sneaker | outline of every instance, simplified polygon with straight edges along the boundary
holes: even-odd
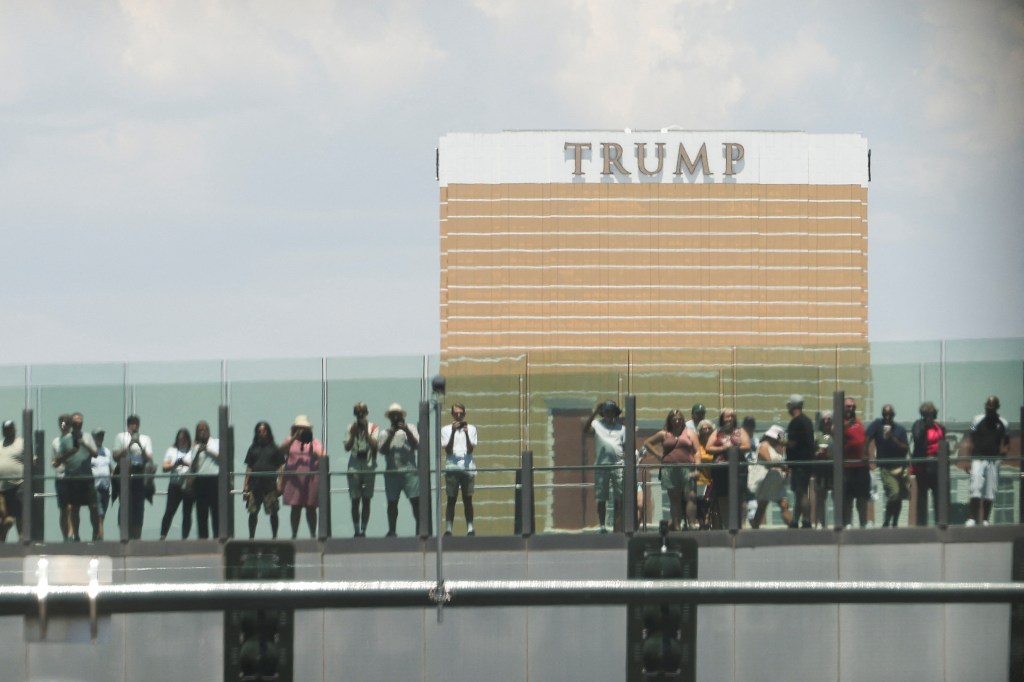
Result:
[[[600,529],[600,534],[606,534],[609,532],[608,531],[607,527],[603,526]]]
[[[365,537],[365,533],[361,531],[357,531],[354,533],[354,537],[357,538]]]
[[[452,531],[448,530],[444,533],[445,538],[446,537],[448,537],[452,536]]]
[[[991,525],[990,522],[991,521],[985,520],[982,525],[986,527]]]
[[[967,527],[972,527],[976,525],[976,523],[974,519],[968,519],[965,523],[966,528]]]
[[[812,527],[811,523],[805,521],[801,526],[802,529],[811,529]]]
[[[397,537],[397,533],[394,531],[389,531],[386,535],[386,537]]]
[[[467,536],[475,536],[475,532],[474,530],[470,530],[467,532]]]

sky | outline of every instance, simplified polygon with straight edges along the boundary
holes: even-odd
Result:
[[[439,351],[439,191],[434,172],[434,150],[444,133],[587,129],[798,130],[814,133],[862,133],[872,149],[872,180],[869,186],[869,338],[876,341],[1024,337],[1024,7],[1020,1],[846,2],[723,0],[605,2],[493,0],[453,2],[214,2],[9,0],[0,4],[0,222],[5,331],[0,337],[0,365],[428,354]]]

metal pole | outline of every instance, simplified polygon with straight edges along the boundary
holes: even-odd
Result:
[[[442,496],[444,491],[443,472],[445,460],[444,451],[441,446],[441,411],[442,397],[438,394],[434,394],[434,402],[435,422],[434,427],[435,449],[438,459],[435,483],[436,487],[436,498],[435,502],[437,506],[435,514],[437,532],[436,537],[436,576],[437,584],[442,590],[444,585],[443,568],[443,539],[445,531],[442,515]],[[443,602],[439,600],[437,604],[437,623],[443,622]]]
[[[845,400],[844,391],[838,390],[833,393],[833,426],[832,439],[829,450],[833,465],[833,494],[834,526],[835,530],[841,530],[845,527],[844,510],[844,501],[845,497],[843,456],[844,448],[844,418],[843,407]]]
[[[636,533],[636,482],[637,478],[636,465],[636,397],[628,393],[625,397],[625,411],[626,415],[624,455],[623,460],[623,498],[620,507],[623,531],[628,537]]]
[[[739,528],[739,485],[738,470],[739,448],[734,446],[727,449],[728,473],[727,471],[728,481],[727,502],[728,506],[727,523],[728,532],[735,534]]]
[[[521,521],[521,536],[530,538],[535,532],[534,489],[533,450],[524,450],[521,457],[521,490],[520,499]]]
[[[330,462],[325,450],[325,456],[318,459],[318,473],[317,487],[318,496],[318,539],[325,540],[332,536],[332,528],[330,486]]]
[[[429,402],[425,400],[420,400],[419,405],[417,426],[420,439],[417,464],[420,487],[419,507],[417,513],[418,536],[422,539],[428,538],[431,534],[431,504],[432,500],[430,471],[431,459],[430,455],[431,451],[430,442],[431,431]]]
[[[33,410],[25,408],[22,415],[22,431],[24,447],[23,456],[22,511],[22,524],[18,539],[24,544],[30,544],[33,534],[35,520],[33,511],[36,488],[36,461]]]
[[[217,538],[222,541],[234,537],[233,518],[234,505],[231,497],[234,455],[233,431],[230,424],[229,413],[229,407],[223,403],[218,409],[218,433],[220,450],[219,457],[217,507],[214,511],[218,516],[218,529]]]
[[[121,542],[126,543],[131,539],[130,518],[130,511],[132,498],[130,473],[131,467],[131,455],[128,446],[119,461],[120,468],[119,475],[119,529]]]
[[[936,525],[940,528],[944,529],[948,527],[949,523],[950,493],[950,476],[949,465],[950,453],[948,441],[944,438],[939,442],[936,456],[937,476],[935,498]],[[925,512],[927,515],[927,508],[925,504]]]

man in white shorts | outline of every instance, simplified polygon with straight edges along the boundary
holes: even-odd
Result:
[[[969,517],[965,526],[989,525],[993,503],[998,486],[999,466],[1009,448],[1008,422],[997,414],[1001,404],[997,396],[991,395],[987,399],[985,405],[985,413],[975,417],[970,430],[965,436],[967,451],[971,457]]]
[[[595,471],[595,495],[598,519],[601,533],[608,533],[606,517],[608,498],[612,497],[614,506],[613,529],[620,529],[620,515],[622,495],[623,459],[625,440],[625,427],[620,418],[621,410],[614,401],[609,400],[597,405],[584,426],[584,433],[595,433],[595,464],[599,466]]]

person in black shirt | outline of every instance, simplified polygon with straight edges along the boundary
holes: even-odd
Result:
[[[273,538],[276,539],[279,525],[278,513],[280,492],[283,486],[282,475],[285,462],[284,454],[277,445],[268,422],[262,421],[255,426],[253,440],[245,459],[246,468],[243,492],[249,514],[248,523],[250,539],[254,539],[258,520],[259,510],[261,505],[269,517]]]
[[[790,528],[812,528],[808,491],[812,470],[812,464],[816,451],[814,427],[812,422],[803,412],[803,397],[794,393],[787,402],[787,409],[792,418],[787,429],[786,457],[791,474],[791,488],[796,498],[796,503]]]

